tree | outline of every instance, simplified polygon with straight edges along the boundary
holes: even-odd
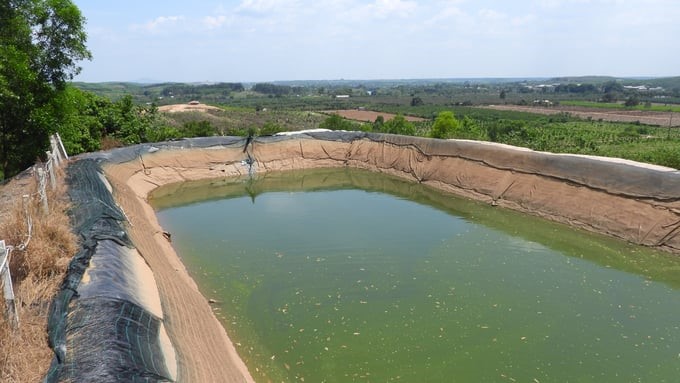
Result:
[[[624,91],[624,88],[622,84],[614,80],[607,82],[603,84],[602,89],[603,93],[620,93]]]
[[[636,106],[640,103],[638,98],[636,97],[638,96],[629,96],[626,100],[624,104],[627,107],[631,108]]]
[[[55,131],[65,114],[57,114],[60,94],[65,91],[67,81],[71,80],[80,70],[76,62],[92,57],[85,47],[86,36],[83,28],[84,20],[76,6],[68,0],[17,0],[0,2],[0,178],[12,176],[31,165],[38,157],[42,157],[49,144],[48,135]]]
[[[603,96],[601,100],[606,103],[613,102],[617,101],[616,100],[616,95],[612,92],[606,92]]]
[[[410,135],[415,135],[415,126],[411,122],[407,121],[403,115],[397,113],[397,115],[383,124],[383,132],[391,134]]]
[[[50,102],[51,108],[49,112],[54,118],[56,127],[61,137],[67,153],[73,155],[85,152],[99,150],[101,139],[104,134],[104,126],[101,120],[100,113],[101,113],[99,97],[91,93],[85,92],[76,88],[68,85],[63,91],[58,93]]]
[[[340,115],[334,113],[324,120],[318,127],[322,129],[337,130],[352,130],[353,124],[340,116]]]
[[[378,115],[372,125],[372,130],[378,132],[382,131],[383,129],[384,121],[385,123],[384,118],[382,115]]]
[[[500,95],[499,93],[499,97],[501,100],[505,100],[506,98],[506,92],[505,90],[501,90]]]
[[[438,114],[432,127],[430,134],[431,137],[436,138],[440,138],[444,139],[453,137],[460,127],[460,123],[455,117],[453,111],[445,111]]]
[[[415,96],[417,97],[413,97],[411,101],[411,106],[419,106],[424,105],[422,98]]]

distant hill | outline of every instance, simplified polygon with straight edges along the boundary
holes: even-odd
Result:
[[[663,97],[665,102],[675,103],[680,97],[680,76],[660,78],[628,78],[608,76],[566,76],[550,78],[469,78],[360,80],[356,79],[277,81],[266,83],[188,83],[168,82],[149,84],[131,82],[73,83],[75,87],[115,100],[130,94],[136,103],[154,103],[158,105],[180,103],[197,100],[203,103],[224,104],[242,103],[240,99],[263,97],[333,96],[338,94],[395,96],[404,97],[410,95],[421,94],[426,97],[439,97],[436,102],[443,103],[455,101],[460,102],[468,100],[483,103],[495,102],[500,91],[504,90],[509,95],[505,102],[519,102],[532,96],[526,94],[539,90],[546,94],[544,84],[561,84],[566,91],[558,87],[553,88],[559,95],[557,99],[572,99],[597,100],[603,85],[614,81],[624,86],[645,86],[649,88],[660,87],[664,90],[657,90],[654,97]],[[571,91],[578,84],[583,87]]]

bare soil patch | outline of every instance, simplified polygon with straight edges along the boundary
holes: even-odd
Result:
[[[171,113],[184,112],[207,112],[212,110],[216,110],[218,111],[223,110],[218,107],[208,105],[199,103],[200,104],[180,104],[166,105],[158,107],[158,110],[161,112]]]
[[[384,120],[388,121],[392,119],[396,116],[395,114],[365,110],[360,110],[352,109],[350,110],[331,110],[323,111],[323,113],[330,114],[337,114],[346,119],[347,119],[365,122],[374,122],[378,116],[383,116]],[[404,116],[406,120],[412,122],[416,122],[427,121],[426,119],[417,117],[409,116]]]
[[[649,125],[668,126],[671,121],[671,112],[665,112],[647,111],[633,110],[599,109],[580,107],[563,106],[555,107],[542,107],[511,105],[491,105],[482,108],[498,110],[516,111],[547,115],[551,115],[563,113],[568,113],[574,116],[582,118],[615,122],[638,122]],[[672,126],[680,126],[680,117],[677,113],[673,115]]]

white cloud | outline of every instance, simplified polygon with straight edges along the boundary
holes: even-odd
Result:
[[[418,9],[418,5],[415,1],[393,0],[376,0],[373,2],[368,4],[360,5],[352,4],[342,17],[351,22],[364,21],[374,19],[386,19],[390,17],[396,17],[405,18],[410,16]]]
[[[257,15],[264,15],[283,12],[287,15],[305,7],[307,5],[301,3],[299,0],[243,0],[235,9],[235,13],[240,13],[254,16]]]
[[[467,19],[468,17],[460,8],[454,5],[446,5],[433,16],[426,20],[425,24],[429,26],[431,25],[446,24],[442,22],[458,19]]]
[[[554,9],[566,6],[575,4],[580,5],[591,3],[591,0],[536,0],[536,4],[540,7],[546,9]],[[622,0],[603,0],[608,1],[620,2]]]
[[[134,30],[144,30],[153,33],[159,32],[165,28],[169,26],[173,26],[184,19],[184,16],[160,16],[142,25],[133,25],[132,28]]]
[[[203,24],[206,28],[211,29],[217,29],[221,27],[228,21],[228,17],[224,15],[218,15],[216,16],[207,16],[203,18]]]
[[[406,17],[413,13],[419,5],[413,1],[391,0],[376,0],[373,4],[369,5],[369,9],[373,11],[379,17],[387,17],[391,15],[396,15],[400,17]]]
[[[481,9],[479,12],[479,16],[486,21],[493,21],[491,22],[501,21],[507,19],[506,15],[502,13],[492,9]]]
[[[530,24],[536,20],[537,19],[535,15],[533,14],[528,14],[523,16],[513,17],[511,20],[511,25],[517,27],[525,26]]]

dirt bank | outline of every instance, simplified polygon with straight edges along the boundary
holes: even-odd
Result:
[[[449,141],[374,134],[329,132],[283,137],[257,138],[248,153],[255,159],[254,169],[259,172],[310,168],[353,167],[392,174],[454,193],[637,243],[680,253],[680,173],[671,169],[590,157],[541,153],[505,146],[466,141]],[[185,181],[247,174],[249,170],[244,161],[243,140],[232,138],[216,138],[202,141],[187,141],[163,145],[136,147],[103,167],[113,187],[115,198],[130,219],[129,233],[134,244],[154,272],[160,295],[167,330],[177,353],[179,382],[253,381],[236,350],[163,233],[153,210],[147,203],[147,194],[161,185]]]

